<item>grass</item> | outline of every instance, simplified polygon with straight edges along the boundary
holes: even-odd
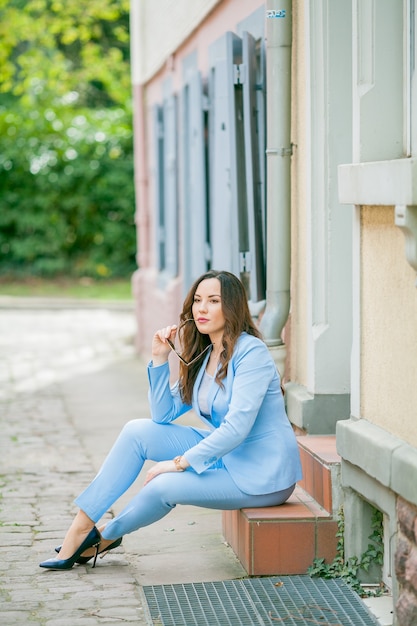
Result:
[[[106,300],[132,300],[132,294],[130,278],[124,279],[101,280],[97,281],[88,278],[72,279],[68,278],[46,279],[36,278],[8,279],[4,277],[0,279],[0,296],[27,297],[80,298]]]

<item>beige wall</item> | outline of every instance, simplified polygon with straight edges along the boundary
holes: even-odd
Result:
[[[416,274],[406,261],[404,236],[394,224],[394,208],[380,207],[363,207],[361,211],[361,265],[362,269],[361,284],[361,416],[411,444],[417,447],[417,290],[415,286]]]
[[[307,77],[306,73],[305,28],[304,3],[300,0],[294,0],[293,5],[292,90],[292,127],[291,140],[293,144],[292,170],[291,213],[292,224],[291,269],[291,330],[289,351],[290,355],[287,371],[286,378],[307,387],[307,351],[308,341],[307,334],[308,328],[307,313],[308,297],[307,253],[308,245],[307,232],[308,214],[311,209],[307,193],[306,168],[307,152],[307,129],[306,93]]]
[[[132,0],[132,30],[134,42],[132,48],[132,71],[134,84],[146,83],[168,64],[170,70],[181,48],[186,47],[182,52],[184,57],[189,53],[188,44],[193,49],[199,48],[199,68],[204,69],[208,41],[212,42],[221,34],[229,30],[235,30],[236,25],[265,3],[259,0],[188,0]],[[202,23],[204,26],[203,30],[198,28]]]
[[[212,9],[218,4],[220,0],[157,0],[132,0],[132,17],[134,21],[132,26],[137,44],[133,51],[140,49],[140,59],[133,59],[133,83],[138,84],[145,82],[159,70],[166,60],[190,35]]]

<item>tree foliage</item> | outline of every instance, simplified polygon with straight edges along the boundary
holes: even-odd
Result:
[[[96,276],[115,276],[131,271],[134,266],[135,234],[133,219],[133,186],[131,129],[123,109],[91,110],[78,111],[48,108],[42,111],[32,110],[25,118],[21,112],[3,111],[0,115],[0,134],[2,138],[0,156],[0,250],[2,254],[2,271],[10,273],[46,275],[61,273]]]
[[[87,4],[74,0],[0,0],[0,273],[51,275],[61,273],[96,276],[118,276],[133,271],[135,249],[132,130],[130,104],[129,40],[128,26],[129,2],[125,0],[90,0]]]
[[[0,0],[0,91],[20,98],[28,105],[47,99],[68,98],[72,94],[80,106],[107,106],[113,104],[125,106],[130,99],[129,42],[129,0],[90,0],[86,3],[75,0]]]

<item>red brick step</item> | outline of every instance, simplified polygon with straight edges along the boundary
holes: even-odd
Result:
[[[259,508],[252,508],[223,512],[223,535],[238,557],[247,573],[254,576],[265,575],[304,574],[315,558],[325,558],[329,563],[335,557],[337,542],[337,518],[333,513],[339,500],[337,484],[340,460],[336,452],[335,437],[306,435],[298,438],[301,460],[303,468],[303,477],[290,499],[282,506]]]

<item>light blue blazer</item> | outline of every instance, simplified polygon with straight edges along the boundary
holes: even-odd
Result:
[[[200,473],[221,462],[240,489],[248,494],[256,495],[272,493],[293,486],[302,476],[297,441],[285,411],[279,376],[274,362],[266,345],[261,340],[243,332],[236,344],[235,350],[229,363],[227,377],[223,380],[224,390],[213,380],[207,396],[211,419],[207,419],[201,414],[198,402],[198,390],[210,355],[206,356],[197,377],[194,389],[192,406],[183,404],[177,384],[170,388],[168,363],[153,367],[151,362],[148,367],[149,397],[152,419],[158,423],[169,423],[192,408],[209,430],[200,430],[204,438],[196,445],[185,452],[184,456],[195,471]]]

